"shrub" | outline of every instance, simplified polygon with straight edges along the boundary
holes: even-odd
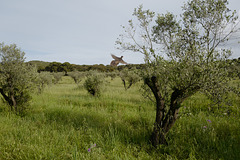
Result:
[[[38,75],[37,83],[38,89],[38,91],[40,94],[47,85],[51,85],[54,77],[48,72],[40,72]]]
[[[56,84],[61,80],[63,75],[65,74],[61,72],[54,73],[56,72],[53,72],[52,74],[54,78],[53,80],[54,84]]]
[[[86,75],[86,79],[84,83],[84,87],[88,92],[89,93],[94,96],[100,96],[103,85],[104,76],[96,71],[88,71],[90,72]]]
[[[79,84],[85,76],[85,73],[83,72],[73,71],[75,72],[70,72],[68,75],[73,78],[74,82],[77,84]]]
[[[106,75],[107,77],[111,77],[111,81],[112,80],[118,76],[119,76],[119,72],[115,71],[111,71],[113,72],[107,72]]]
[[[125,90],[129,89],[131,86],[141,80],[140,79],[140,78],[138,74],[137,75],[137,70],[131,69],[132,70],[128,69],[125,69],[120,72],[120,77],[124,85]]]

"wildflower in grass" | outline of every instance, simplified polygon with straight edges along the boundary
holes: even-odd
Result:
[[[203,129],[207,129],[207,126],[203,126]]]
[[[95,145],[97,144],[94,144],[89,147],[91,148],[88,148],[88,152],[91,152],[91,149],[97,146]]]
[[[211,120],[206,120],[210,123],[212,123]]]

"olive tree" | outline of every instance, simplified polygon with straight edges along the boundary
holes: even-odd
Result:
[[[71,72],[70,71],[69,76],[72,77],[75,83],[78,84],[81,82],[84,77],[85,79],[85,73],[84,72],[74,71],[75,72]]]
[[[62,65],[61,63],[60,70],[66,74],[63,75],[67,76],[69,74],[67,73],[73,71],[73,66],[68,62],[64,62]]]
[[[117,71],[110,71],[112,72],[108,72],[107,71],[106,76],[111,78],[111,80],[112,80],[118,76],[119,76],[119,72]]]
[[[88,92],[89,93],[93,96],[95,96],[99,97],[101,94],[104,84],[104,76],[103,74],[98,72],[99,71],[90,71],[86,74],[86,78],[83,85],[84,85],[84,87]]]
[[[42,93],[44,89],[47,85],[51,85],[53,81],[54,78],[53,75],[50,74],[50,72],[40,72],[39,74],[38,72],[38,77],[36,83],[38,84],[36,84],[38,88],[38,93]]]
[[[0,43],[0,92],[2,96],[4,101],[9,105],[11,110],[17,113],[21,113],[26,107],[31,98],[30,91],[34,88],[34,84],[36,79],[37,74],[36,68],[28,65],[24,63],[25,59],[24,55],[26,54],[20,50],[15,44],[8,45],[4,45],[4,43]]]
[[[135,69],[123,69],[120,73],[119,75],[123,83],[125,90],[129,89],[131,86],[141,80],[140,79],[140,78],[138,74],[137,75],[137,70]]]
[[[119,46],[119,49],[134,51],[143,54],[145,58],[146,68],[141,71],[141,76],[147,89],[153,94],[156,105],[156,116],[153,130],[151,140],[153,146],[157,146],[160,144],[167,144],[166,136],[178,118],[178,113],[182,103],[188,98],[198,92],[204,93],[212,100],[219,102],[231,88],[226,84],[229,80],[227,76],[227,65],[226,60],[231,54],[231,50],[222,48],[221,44],[225,42],[230,38],[232,34],[238,31],[238,18],[235,11],[231,12],[227,7],[228,2],[225,0],[191,0],[184,5],[182,14],[179,18],[171,13],[161,14],[157,15],[149,10],[143,10],[142,6],[135,9],[133,15],[135,19],[129,21],[129,26],[122,26],[125,32],[120,36],[116,42]]]
[[[53,83],[56,84],[60,81],[62,80],[62,76],[65,74],[62,72],[52,72],[53,79]]]

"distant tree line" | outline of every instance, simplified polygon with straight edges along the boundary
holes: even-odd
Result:
[[[109,65],[98,64],[90,65],[83,65],[71,64],[68,62],[61,63],[59,62],[53,62],[35,61],[29,61],[27,63],[33,66],[36,66],[38,72],[48,71],[49,72],[64,72],[66,76],[69,72],[75,71],[84,72],[92,70],[94,70],[102,72],[109,72],[120,71],[133,68],[140,69],[140,70],[145,68],[147,66],[144,64],[136,64],[120,65],[116,67],[113,67]],[[240,57],[238,58],[232,59],[228,59],[229,67],[229,76],[233,77],[237,77],[236,76],[240,78]]]
[[[139,69],[143,69],[145,65],[143,64],[134,64],[122,65],[115,67],[113,67],[109,65],[98,64],[90,65],[81,65],[71,64],[68,62],[61,63],[59,62],[53,62],[35,61],[29,61],[27,63],[33,66],[36,66],[38,72],[46,71],[51,72],[64,72],[66,76],[69,72],[75,71],[84,72],[92,70],[94,70],[102,72],[106,72],[121,71],[125,69],[130,69],[134,68]]]

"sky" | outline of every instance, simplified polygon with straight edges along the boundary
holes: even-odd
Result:
[[[26,61],[37,60],[52,62],[69,62],[73,64],[87,65],[98,64],[102,64],[106,65],[110,63],[112,59],[111,54],[118,56],[122,56],[125,61],[132,64],[143,63],[143,56],[139,53],[135,53],[127,51],[124,52],[116,49],[115,41],[123,31],[121,25],[125,26],[128,24],[128,20],[132,19],[132,14],[135,8],[142,4],[144,9],[149,9],[158,13],[165,13],[168,11],[174,14],[178,15],[183,12],[181,7],[188,0],[120,0],[116,1],[112,0],[20,0],[0,0],[0,42],[7,44],[16,44],[20,49],[26,53]],[[229,8],[240,13],[240,0],[229,0]],[[240,51],[238,52],[240,44],[232,44],[233,53],[233,58],[240,57]]]

